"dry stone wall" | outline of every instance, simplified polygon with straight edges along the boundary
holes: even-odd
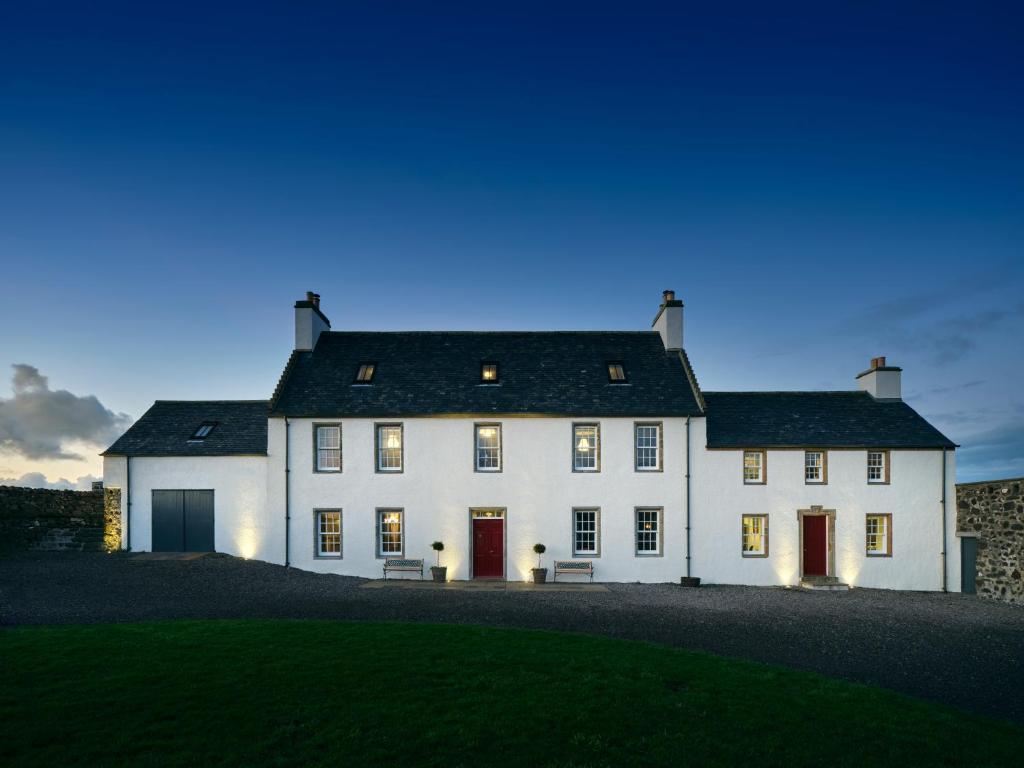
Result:
[[[957,514],[958,530],[977,533],[978,541],[976,587],[979,595],[1024,605],[1024,482],[1024,478],[1007,480],[964,484],[957,485]]]
[[[99,551],[104,549],[104,491],[66,491],[0,486],[0,549],[81,550]]]

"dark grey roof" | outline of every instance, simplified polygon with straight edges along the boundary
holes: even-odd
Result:
[[[388,417],[453,414],[473,414],[615,416],[697,415],[701,412],[679,353],[666,353],[658,332],[324,332],[313,351],[293,354],[270,407],[273,414],[312,417]],[[499,363],[500,385],[480,385],[480,364],[485,360]],[[358,368],[365,361],[378,365],[371,386],[352,386]],[[608,361],[623,362],[629,383],[624,385],[609,384],[607,370]]]
[[[903,401],[877,400],[866,392],[841,391],[837,392],[704,392],[707,412],[707,444],[709,448],[788,447],[851,448],[860,447],[895,448],[954,448],[954,444]]]
[[[198,456],[265,455],[267,451],[267,427],[268,401],[222,401],[158,401],[107,450],[104,455],[157,456]],[[216,427],[203,441],[189,441],[203,422],[216,422]]]

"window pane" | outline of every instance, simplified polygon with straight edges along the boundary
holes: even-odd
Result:
[[[869,452],[867,461],[868,471],[868,480],[874,482],[880,482],[884,481],[884,466],[885,454],[882,452]]]
[[[820,481],[822,478],[821,472],[822,468],[822,452],[805,452],[805,480],[810,481]]]
[[[476,432],[476,465],[478,469],[487,470],[495,470],[500,469],[500,426],[478,426]]]
[[[866,538],[867,552],[870,554],[888,554],[888,533],[887,529],[889,518],[884,515],[872,515],[867,517],[866,530]]]
[[[339,470],[341,465],[341,439],[339,426],[318,426],[317,431],[317,469],[322,470]]]
[[[742,553],[747,554],[765,554],[766,550],[766,541],[767,537],[766,524],[767,518],[762,515],[744,515],[742,519]]]
[[[574,427],[573,444],[573,465],[575,470],[597,470],[599,430],[597,425],[578,425]]]
[[[402,427],[397,425],[378,427],[378,470],[402,470]]]
[[[375,364],[369,363],[360,364],[356,379],[359,382],[367,383],[373,380],[372,379],[375,371]]]
[[[658,425],[637,425],[636,430],[636,465],[638,469],[659,469],[659,435],[660,429]]]
[[[323,511],[318,513],[318,555],[341,555],[341,511]]]
[[[744,480],[748,482],[760,482],[762,478],[762,473],[761,469],[762,461],[762,453],[755,451],[753,452],[745,452],[744,457]]]
[[[575,510],[574,515],[574,554],[595,554],[597,549],[597,510]]]
[[[498,378],[498,364],[486,363],[481,366],[481,379],[485,382],[497,382]]]
[[[626,380],[626,378],[623,365],[618,363],[609,363],[608,366],[609,380],[615,382],[621,382]]]
[[[658,531],[660,510],[654,509],[639,509],[636,513],[637,528],[636,533],[636,548],[638,553],[658,553],[659,547],[659,540]]]
[[[380,540],[381,554],[385,555],[392,554],[401,554],[403,550],[402,543],[402,513],[396,510],[379,512],[380,528]]]

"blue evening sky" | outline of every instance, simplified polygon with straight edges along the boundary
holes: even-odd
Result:
[[[292,303],[308,289],[319,291],[335,329],[642,329],[650,326],[662,289],[673,288],[686,303],[686,345],[704,389],[847,389],[875,354],[903,367],[905,399],[958,443],[960,480],[1024,475],[1024,101],[1023,14],[1018,4],[921,2],[645,4],[476,3],[463,8],[432,3],[41,3],[8,3],[0,11],[0,367],[26,363],[75,396],[95,395],[106,408],[136,418],[157,398],[268,398],[292,345]],[[100,473],[93,446],[80,461],[0,453],[0,479],[38,470],[50,479]],[[14,397],[0,379],[0,399]]]

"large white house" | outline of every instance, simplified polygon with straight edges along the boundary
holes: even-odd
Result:
[[[159,401],[104,454],[104,485],[121,490],[123,548],[135,551],[215,551],[322,572],[380,578],[385,559],[432,559],[431,542],[442,540],[449,579],[526,579],[537,562],[533,544],[546,544],[545,565],[560,560],[590,560],[596,581],[669,582],[689,575],[710,583],[770,585],[831,584],[918,590],[960,590],[959,542],[955,537],[954,445],[901,399],[900,370],[877,357],[850,392],[702,392],[683,347],[683,303],[667,290],[650,332],[333,332],[315,293],[295,304],[295,346],[270,401]]]

